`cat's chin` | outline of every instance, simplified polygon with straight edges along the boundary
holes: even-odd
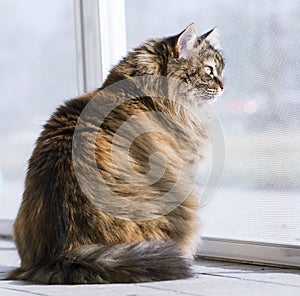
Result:
[[[191,104],[192,105],[198,107],[198,108],[208,103],[209,104],[213,104],[219,99],[220,95],[216,95],[218,96],[202,97],[204,96],[198,97],[194,97],[193,100],[190,100]]]
[[[216,96],[212,96],[208,97],[202,97],[202,100],[205,101],[212,101],[216,99],[218,97]]]
[[[197,103],[203,103],[216,101],[219,96],[194,96],[193,101]]]
[[[215,96],[215,97],[208,100],[209,103],[213,104],[214,103],[218,100],[219,96]]]
[[[210,103],[213,103],[217,101],[222,95],[224,91],[222,91],[224,90],[220,91],[214,96],[212,96],[204,98],[204,100]]]

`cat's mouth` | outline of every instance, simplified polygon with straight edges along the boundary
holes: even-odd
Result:
[[[218,89],[213,89],[209,88],[204,90],[198,90],[193,92],[194,101],[195,100],[203,100],[207,101],[215,99],[223,94],[223,90],[222,89],[216,90]]]
[[[208,88],[207,90],[206,88],[204,95],[205,93],[205,98],[209,100],[212,99],[214,99],[221,96],[223,93],[223,89],[219,88],[220,89],[214,89]]]

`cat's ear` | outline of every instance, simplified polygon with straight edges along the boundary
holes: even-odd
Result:
[[[192,23],[192,24],[187,27],[183,32],[179,34],[175,45],[175,52],[178,57],[187,58],[191,55],[194,49],[197,38],[197,34],[196,25]]]
[[[217,28],[216,27],[201,36],[199,37],[203,40],[205,40],[211,44],[215,49],[219,50],[221,49],[221,45],[219,37],[219,32]]]

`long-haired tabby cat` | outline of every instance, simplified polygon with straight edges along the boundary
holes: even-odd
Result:
[[[202,146],[207,140],[204,128],[176,102],[187,100],[193,109],[202,101],[207,101],[222,93],[224,87],[222,75],[224,64],[222,56],[210,40],[214,30],[200,36],[196,36],[196,28],[193,23],[180,34],[167,38],[150,40],[131,52],[113,68],[102,87],[95,91],[68,101],[56,110],[44,127],[29,162],[22,203],[14,225],[14,238],[21,260],[21,266],[8,274],[7,278],[49,284],[118,283],[140,282],[176,279],[188,277],[192,274],[190,265],[198,239],[198,196],[195,189],[186,194],[184,182],[173,191],[172,187],[181,171],[181,158],[192,164],[201,153]],[[179,81],[197,90],[198,95],[192,96],[182,93],[171,99],[141,94],[140,85],[133,79],[144,75],[154,78],[165,77]],[[75,146],[73,136],[81,114],[85,107],[97,96],[103,101],[103,106],[117,102],[117,107],[108,114],[100,126],[94,127],[97,131],[96,141],[89,143],[89,129],[76,130],[79,135],[79,141]],[[122,125],[132,117],[148,111],[148,123],[144,123],[145,134],[136,137],[128,150],[122,142],[122,136],[113,148],[119,156],[112,161],[111,155],[114,135]],[[142,176],[148,174],[151,155],[157,151],[167,160],[166,168],[161,178],[151,185],[127,184],[121,177],[133,170]],[[79,165],[84,172],[88,172],[91,165],[91,159],[95,159],[98,171],[107,184],[87,194],[85,186],[80,186],[75,171]],[[157,198],[169,191],[175,196],[181,199],[180,203],[169,211],[160,210],[155,202]],[[119,212],[112,213],[101,208],[101,200],[106,190],[107,185],[116,194],[112,198]],[[141,205],[141,216],[134,220],[133,209],[122,203],[124,197],[134,202],[135,206],[144,201],[150,202],[145,208]],[[74,166],[72,151],[76,145],[83,147],[81,161]],[[126,89],[119,85],[113,95],[105,89],[126,79],[131,81]],[[147,132],[149,125],[159,126],[164,134]],[[132,168],[122,168],[122,162],[129,155]],[[168,118],[160,118],[155,112],[167,114]],[[139,127],[131,124],[127,133]],[[146,212],[150,215],[146,220],[141,218]],[[124,102],[115,95],[126,96]],[[93,128],[93,117],[87,119]],[[95,112],[102,113],[101,106]],[[188,185],[189,175],[185,176]],[[139,96],[133,96],[136,92],[139,92]],[[127,132],[123,137],[126,141]]]

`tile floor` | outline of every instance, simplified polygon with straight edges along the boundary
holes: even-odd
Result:
[[[195,276],[189,279],[183,280],[136,284],[87,285],[71,286],[63,286],[55,285],[51,286],[39,285],[15,281],[7,281],[3,279],[6,272],[13,266],[18,266],[19,259],[13,243],[7,240],[0,239],[0,296],[31,295],[67,296],[70,295],[117,295],[132,296],[141,295],[145,296],[152,295],[164,296],[183,295],[236,295],[247,296],[260,295],[285,296],[300,295],[300,270],[290,269],[283,269],[241,264],[203,260],[196,260],[194,266]]]

